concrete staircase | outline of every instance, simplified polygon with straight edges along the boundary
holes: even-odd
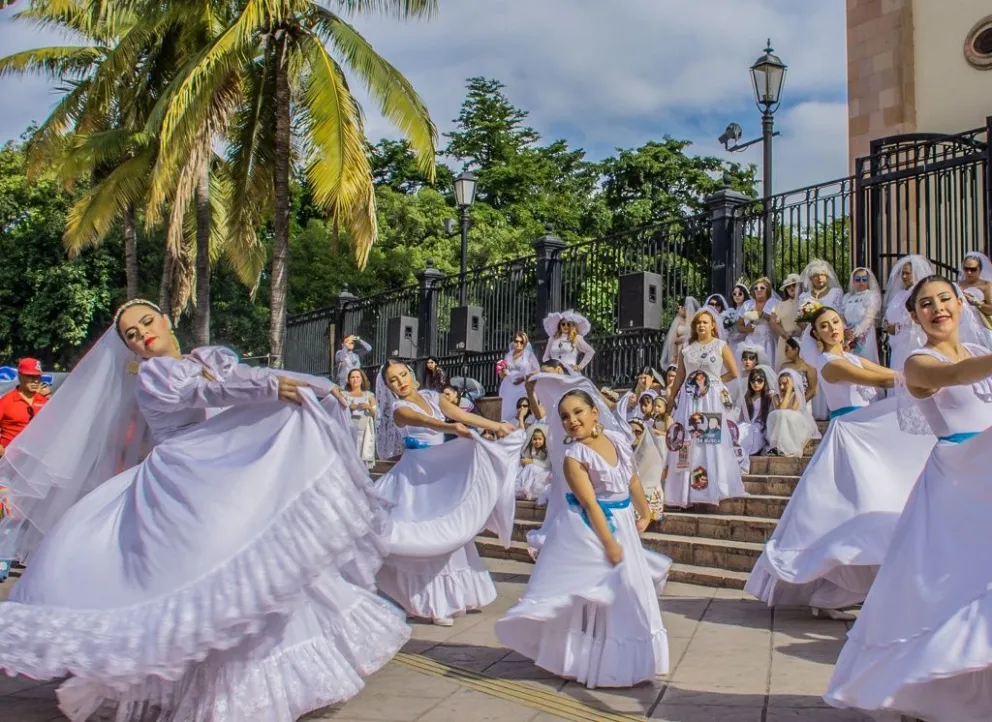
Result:
[[[752,456],[750,473],[744,477],[745,488],[751,496],[725,500],[712,511],[700,512],[690,510],[666,511],[661,522],[654,522],[642,538],[645,545],[672,558],[671,580],[709,586],[742,589],[751,570],[765,543],[769,539],[819,441],[811,443],[802,458]],[[546,510],[534,502],[517,501],[512,544],[505,549],[488,531],[475,539],[481,556],[531,562],[526,542],[526,532],[541,526]],[[389,462],[380,462],[373,473],[374,477],[389,469]],[[820,423],[821,432],[825,430],[825,423]]]

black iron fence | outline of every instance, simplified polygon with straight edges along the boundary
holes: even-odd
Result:
[[[659,364],[665,329],[685,296],[703,297],[712,292],[728,293],[735,282],[765,275],[763,246],[766,225],[773,224],[773,281],[799,271],[817,257],[830,262],[844,281],[854,265],[871,267],[883,284],[895,259],[910,252],[925,255],[945,274],[954,274],[967,250],[989,251],[992,244],[992,161],[989,143],[992,116],[984,127],[956,135],[911,135],[874,141],[870,155],[857,161],[855,175],[757,200],[726,188],[706,199],[706,212],[567,246],[550,231],[533,242],[534,254],[448,277],[429,266],[419,276],[417,285],[359,299],[345,291],[335,306],[290,318],[288,325],[286,367],[315,374],[331,374],[334,348],[343,335],[357,333],[374,347],[365,363],[376,368],[387,357],[390,319],[404,316],[417,319],[419,329],[409,359],[419,361],[434,355],[451,376],[469,376],[493,392],[498,384],[494,369],[517,329],[530,332],[540,354],[545,336],[540,321],[550,312],[574,308],[592,321],[591,340],[597,352],[589,372],[599,382],[618,386],[630,382],[639,367]],[[620,277],[635,270],[660,274],[661,319],[642,327],[620,330],[619,315]],[[459,306],[463,282],[468,305],[482,308],[482,352],[456,353],[451,349],[450,309]]]

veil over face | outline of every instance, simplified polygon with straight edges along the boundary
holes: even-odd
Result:
[[[814,259],[808,263],[801,274],[802,291],[808,293],[812,292],[813,288],[812,277],[816,275],[822,274],[827,277],[827,287],[842,289],[842,286],[833,267],[827,261],[820,259]]]
[[[909,263],[912,273],[912,285],[924,278],[934,274],[933,266],[927,259],[920,255],[912,254],[900,258],[894,265],[890,272],[885,289],[884,304],[887,310],[893,299],[902,291],[907,290],[902,278],[902,270]]]

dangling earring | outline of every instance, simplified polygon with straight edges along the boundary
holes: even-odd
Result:
[[[140,367],[140,358],[136,355],[128,362],[126,369],[128,374],[133,375],[137,375],[139,371]]]
[[[598,438],[603,432],[604,428],[602,424],[596,421],[592,430],[591,434],[592,438]]]

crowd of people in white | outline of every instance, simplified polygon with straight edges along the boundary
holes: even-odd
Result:
[[[302,374],[244,366],[228,349],[209,347],[182,354],[168,318],[151,301],[131,300],[30,426],[5,451],[0,468],[10,513],[0,524],[0,556],[27,564],[0,611],[0,669],[38,679],[61,679],[59,707],[75,722],[111,706],[121,722],[150,714],[164,720],[290,722],[312,710],[351,698],[409,639],[408,616],[445,626],[496,599],[496,588],[473,543],[483,529],[509,544],[518,498],[547,504],[545,523],[527,537],[535,564],[523,597],[495,623],[500,641],[549,671],[592,687],[626,687],[668,672],[668,644],[658,598],[672,561],[643,547],[639,536],[670,507],[709,510],[726,498],[747,496],[742,479],[754,454],[800,456],[828,420],[823,438],[746,587],[767,605],[807,605],[819,616],[847,619],[853,606],[863,605],[825,697],[834,706],[908,714],[942,722],[979,722],[992,706],[992,569],[986,556],[992,391],[992,263],[980,253],[966,255],[957,284],[936,276],[926,259],[912,255],[896,261],[884,293],[868,268],[855,268],[845,290],[830,264],[818,259],[775,289],[767,277],[704,300],[685,298],[664,342],[662,369],[640,368],[634,388],[621,394],[594,386],[583,373],[595,356],[588,320],[571,311],[552,314],[543,323],[550,339],[540,360],[520,330],[499,365],[501,420],[483,418],[450,386],[435,359],[420,381],[406,361],[388,360],[374,375],[374,390],[360,364],[368,343],[350,335],[337,354],[337,384]],[[397,461],[374,483],[368,473],[377,459]],[[879,364],[878,328],[889,338],[888,366]]]

